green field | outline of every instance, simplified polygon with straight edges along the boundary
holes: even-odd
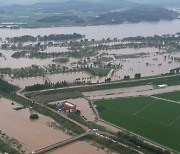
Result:
[[[131,98],[123,98],[111,100],[100,100],[95,102],[101,118],[116,125],[133,132],[138,134],[144,137],[163,145],[180,152],[180,104],[170,103],[165,101],[161,101],[148,97],[133,97]]]
[[[164,98],[162,99],[167,99],[175,101],[179,101],[180,103],[180,91],[176,91],[176,92],[167,93],[155,95],[157,97]]]
[[[112,68],[87,68],[84,70],[95,76],[104,77],[102,76],[107,76],[107,75],[111,69]]]

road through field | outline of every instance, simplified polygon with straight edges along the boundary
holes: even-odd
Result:
[[[167,93],[176,91],[180,91],[180,86],[171,86],[159,89],[153,88],[153,86],[151,85],[146,85],[142,86],[130,87],[125,88],[121,88],[105,90],[101,90],[90,92],[85,92],[82,94],[89,98],[93,100],[104,99],[116,98],[125,97],[145,96],[149,96],[157,94]]]

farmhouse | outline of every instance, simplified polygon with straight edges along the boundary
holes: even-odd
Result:
[[[170,70],[171,75],[172,74],[179,73],[180,71],[180,67],[177,68],[173,69]]]

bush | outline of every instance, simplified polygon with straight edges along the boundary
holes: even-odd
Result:
[[[30,119],[34,120],[35,119],[39,119],[39,118],[38,114],[32,114],[30,117]]]

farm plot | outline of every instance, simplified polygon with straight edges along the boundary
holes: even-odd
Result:
[[[160,97],[161,98],[170,100],[175,101],[176,101],[180,102],[180,91],[175,91],[177,92],[173,92],[161,94],[155,95],[156,97]]]
[[[109,122],[128,130],[140,135],[146,138],[173,149],[179,151],[180,151],[180,141],[179,143],[180,137],[180,105],[166,101],[158,100],[148,97],[133,97],[129,98],[123,98],[107,100],[100,100],[95,102],[96,107],[99,112],[101,118]]]

